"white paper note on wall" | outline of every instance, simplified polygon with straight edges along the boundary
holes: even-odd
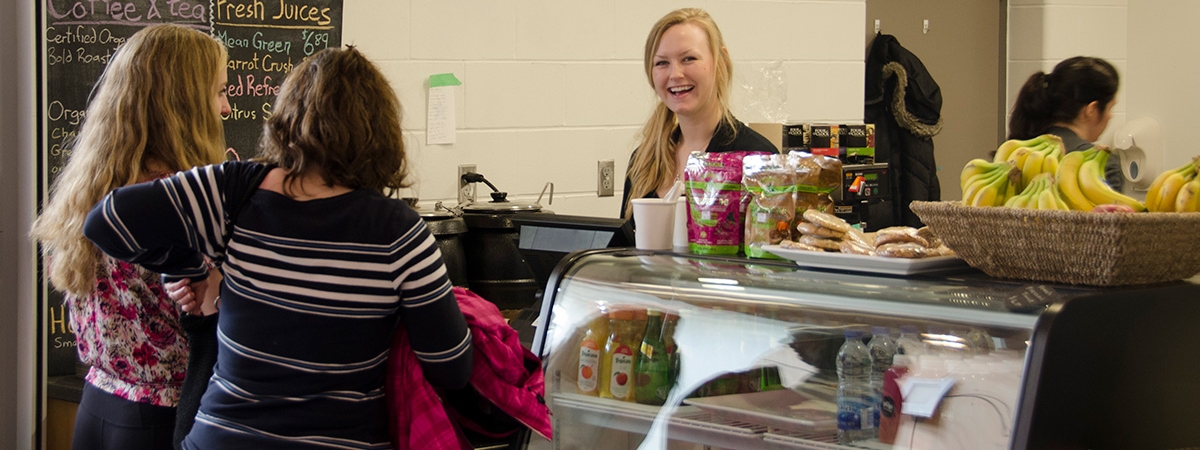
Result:
[[[455,88],[462,83],[451,73],[431,75],[430,80],[430,86],[427,105],[427,145],[444,144],[453,144],[456,140]]]

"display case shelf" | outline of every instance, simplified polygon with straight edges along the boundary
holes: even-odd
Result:
[[[556,437],[552,449],[682,449],[709,448],[800,449],[856,449],[913,448],[1044,448],[1065,442],[1091,448],[1120,448],[1137,440],[1165,445],[1200,444],[1200,432],[1185,424],[1200,421],[1200,413],[1189,402],[1169,400],[1157,406],[1146,399],[1170,399],[1179,392],[1194,400],[1200,396],[1196,357],[1179,363],[1134,349],[1150,336],[1189,348],[1200,348],[1200,336],[1190,331],[1191,317],[1200,317],[1198,278],[1164,285],[1103,288],[996,280],[974,270],[906,276],[804,267],[786,262],[620,249],[575,252],[557,266],[546,289],[532,350],[543,358]],[[841,445],[834,429],[788,427],[789,411],[773,404],[780,416],[762,418],[763,408],[744,414],[714,408],[712,399],[740,396],[780,388],[810,396],[828,410],[837,399],[836,355],[845,330],[887,330],[889,335],[910,327],[918,328],[923,350],[932,356],[919,359],[923,376],[957,377],[948,400],[988,396],[989,402],[944,401],[939,408],[940,421],[916,421],[904,415],[897,446],[880,444],[875,438]],[[679,317],[673,336],[681,363],[665,408],[577,394],[582,334],[613,310],[658,311]],[[1124,407],[1162,423],[1179,425],[1167,432],[1138,423],[1118,424],[1110,416],[1118,416]],[[996,403],[1002,403],[1001,426],[982,431],[969,420],[996,421]],[[1106,423],[1107,428],[1083,430],[1093,423]],[[1121,394],[1104,390],[1119,384]],[[776,369],[778,380],[763,374]],[[1144,393],[1134,400],[1127,392]],[[727,381],[720,393],[716,382]]]

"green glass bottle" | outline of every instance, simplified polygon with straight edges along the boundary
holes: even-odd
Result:
[[[671,387],[670,381],[671,361],[663,339],[663,317],[660,311],[651,309],[647,313],[648,317],[647,324],[634,369],[635,378],[634,391],[634,398],[639,403],[653,405],[663,405]]]
[[[672,386],[676,383],[680,368],[680,355],[677,344],[674,338],[674,333],[679,321],[679,315],[675,314],[663,313],[663,341],[670,361],[669,382]]]

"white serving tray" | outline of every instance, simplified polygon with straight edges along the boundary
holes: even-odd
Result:
[[[804,267],[838,269],[849,271],[898,275],[907,275],[957,270],[969,267],[965,261],[956,256],[943,256],[911,259],[861,255],[831,252],[822,252],[784,248],[778,245],[763,245],[763,249]]]

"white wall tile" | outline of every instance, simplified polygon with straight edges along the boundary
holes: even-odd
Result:
[[[733,60],[760,60],[862,61],[866,44],[863,29],[866,3],[851,3],[797,2],[793,3],[737,1],[711,1],[709,11],[720,27]]]
[[[862,121],[864,108],[865,69],[862,63],[836,62],[831,63],[817,62],[793,62],[785,64],[788,80],[788,110],[792,121]]]
[[[692,2],[672,0],[615,0],[614,25],[614,57],[618,59],[625,59],[643,61],[645,42],[654,24],[663,16],[676,9],[687,7],[695,7],[707,10],[709,2],[705,1],[698,1]],[[718,21],[718,27],[722,27],[722,34],[726,33],[722,24]]]
[[[1086,12],[1080,12],[1083,19],[1092,21],[1092,26],[1086,28],[1082,34],[1082,40],[1080,50],[1081,54],[1093,55],[1112,60],[1119,59],[1126,59],[1128,55],[1128,8],[1123,6],[1102,8],[1088,8]]]
[[[543,150],[536,152],[522,152],[511,159],[512,168],[501,175],[514,192],[538,194],[547,182],[554,182],[556,193],[590,193],[595,195],[597,180],[597,161],[613,159],[617,150],[627,154],[630,149],[617,149],[611,140],[612,135],[603,129],[559,129],[555,130],[526,130],[518,133],[517,144],[519,148],[535,148]]]
[[[400,61],[377,61],[377,65],[389,80],[399,99],[403,110],[402,126],[405,130],[422,131],[426,129],[429,77],[435,74],[452,73],[461,81],[465,83],[465,62],[422,62]],[[456,88],[455,97],[455,118],[458,128],[462,128],[465,123],[465,87],[461,85]]]
[[[447,201],[451,206],[457,203],[457,186],[456,177],[459,164],[475,164],[479,172],[483,174],[491,181],[493,176],[506,170],[509,164],[506,160],[516,154],[518,147],[515,132],[508,130],[478,130],[474,131],[461,131],[457,136],[457,143],[450,145],[425,145],[424,132],[409,133],[406,139],[412,170],[420,198],[432,201],[439,200]],[[478,191],[480,199],[487,199],[487,186],[481,186]],[[496,185],[503,190],[504,186]]]
[[[517,3],[516,58],[527,60],[602,60],[614,58],[614,7],[611,0],[579,2],[555,0],[524,0]]]
[[[656,102],[655,95],[646,79],[641,62],[620,62],[590,63],[569,64],[565,66],[565,81],[567,101],[565,107],[565,125],[570,126],[605,125],[634,125],[643,123]]]
[[[1163,170],[1180,167],[1197,154],[1194,135],[1197,119],[1196,106],[1200,101],[1200,60],[1190,56],[1191,51],[1200,41],[1200,37],[1191,30],[1200,13],[1200,2],[1180,0],[1137,0],[1129,4],[1129,55],[1126,67],[1120,67],[1122,78],[1122,91],[1128,92],[1127,119],[1150,118],[1156,120],[1161,128],[1162,147],[1149,158]]]
[[[1047,6],[1044,10],[1043,33],[1044,38],[1043,57],[1059,60],[1078,55],[1087,55],[1111,58],[1125,58],[1127,33],[1126,18],[1126,7]]]
[[[464,82],[466,101],[466,128],[528,127],[561,126],[564,121],[566,96],[565,87],[565,68],[563,64],[524,62],[468,62],[466,70],[471,82]]]
[[[342,38],[343,44],[357,45],[361,52],[376,61],[386,60],[407,59],[410,53],[410,27],[406,25],[411,22],[410,11],[410,0],[396,0],[392,1],[370,3],[359,1],[345,2],[343,12],[343,31]],[[398,27],[397,24],[406,24]]]
[[[513,59],[515,55],[516,39],[516,2],[511,0],[468,1],[412,0],[411,22],[392,25],[410,29],[411,55],[417,59],[471,59],[480,60]]]
[[[794,108],[798,105],[790,105],[788,96],[790,81],[787,67],[780,61],[766,63],[735,63],[733,86],[730,103],[736,117],[745,122],[784,122],[790,119],[792,111],[788,108]]]
[[[1008,57],[1010,61],[1021,61],[1038,60],[1044,58],[1044,40],[1045,28],[1043,24],[1045,8],[1040,6],[1031,7],[1016,7],[1010,8],[1008,26]]]

